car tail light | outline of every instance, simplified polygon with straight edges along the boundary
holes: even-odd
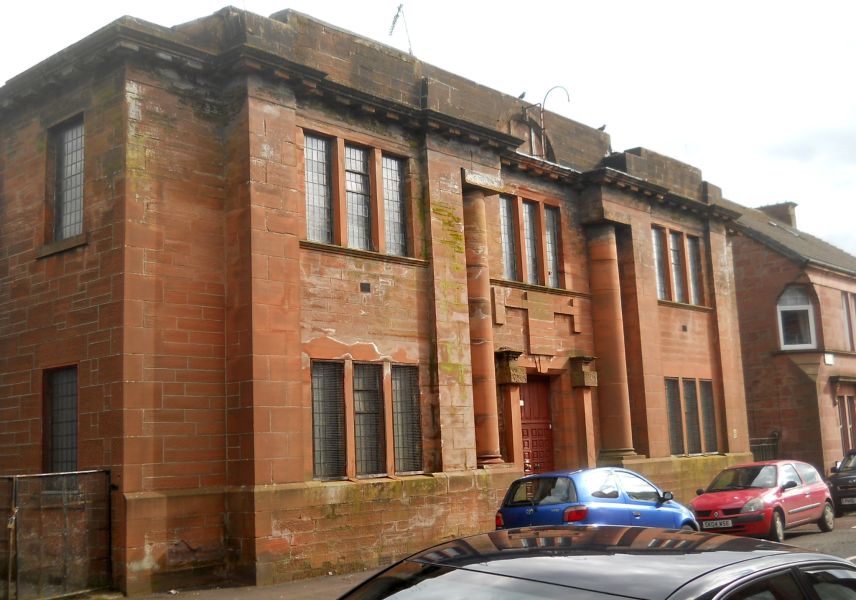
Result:
[[[495,516],[495,524],[496,528],[502,528],[504,525],[502,514],[498,511]]]
[[[585,506],[572,506],[565,509],[563,517],[564,522],[576,522],[584,520],[587,516],[588,508]]]

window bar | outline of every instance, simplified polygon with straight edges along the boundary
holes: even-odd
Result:
[[[392,371],[395,470],[399,473],[422,471],[422,443],[420,397],[418,383],[418,366],[400,366],[394,365]]]
[[[307,240],[330,244],[333,243],[333,218],[330,153],[329,149],[330,145],[329,140],[313,136],[306,135],[304,143],[305,168],[306,214]]]
[[[312,367],[313,444],[314,476],[321,479],[344,478],[346,473],[345,453],[344,376],[344,367],[343,363],[325,362],[313,362]]]

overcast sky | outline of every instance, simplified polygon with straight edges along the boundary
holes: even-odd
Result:
[[[404,17],[388,35],[401,0],[232,0],[234,6],[266,16],[288,7],[406,51],[410,48],[419,59],[514,96],[525,92],[527,101],[541,102],[550,88],[563,85],[570,93],[570,103],[560,89],[548,95],[545,108],[594,127],[605,125],[615,151],[643,146],[701,168],[704,179],[722,188],[725,197],[750,207],[792,200],[797,204],[798,227],[856,254],[856,2],[765,0],[665,1],[403,0]],[[124,14],[169,27],[208,14],[227,5],[228,0],[131,1],[125,0],[69,2],[29,0],[3,3],[0,14],[0,83],[5,81]]]

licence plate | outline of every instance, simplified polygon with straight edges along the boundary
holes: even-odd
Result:
[[[731,519],[724,519],[720,520],[701,521],[701,525],[703,529],[720,528],[731,528],[733,524]]]
[[[849,497],[847,498],[841,498],[840,503],[849,505],[852,504],[856,504],[856,497]]]

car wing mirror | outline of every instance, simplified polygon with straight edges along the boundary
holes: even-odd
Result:
[[[705,493],[705,491],[703,488],[699,488],[696,490],[696,494],[699,495],[701,495]]]
[[[669,501],[674,499],[674,496],[672,492],[668,491],[663,491],[661,497],[661,502],[664,502]]]
[[[838,459],[830,469],[832,473],[838,473],[840,470],[841,465],[841,461],[839,460]]]
[[[782,485],[781,488],[783,491],[794,488],[798,486],[798,482],[791,480],[789,480]]]

